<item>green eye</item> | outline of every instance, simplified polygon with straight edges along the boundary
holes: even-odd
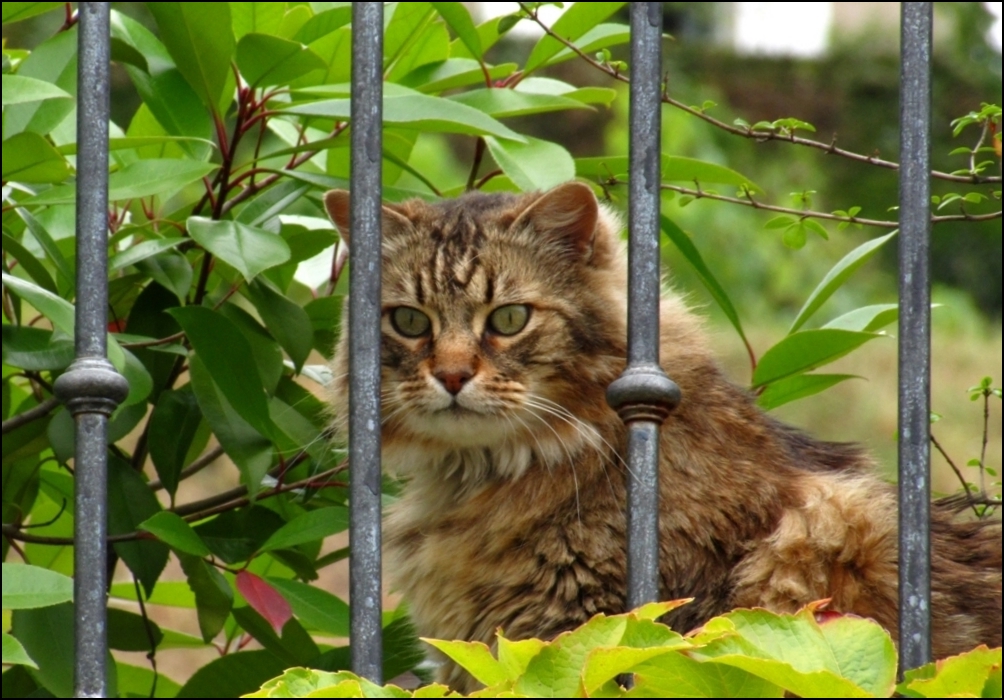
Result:
[[[488,320],[488,324],[493,331],[501,335],[509,336],[517,334],[524,329],[529,319],[530,311],[529,307],[525,305],[508,305],[499,308],[492,312]]]
[[[431,322],[428,316],[419,310],[409,307],[397,307],[392,311],[391,318],[392,324],[397,332],[406,337],[414,338],[426,335],[429,331],[431,326]]]

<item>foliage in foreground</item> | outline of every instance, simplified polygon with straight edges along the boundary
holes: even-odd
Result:
[[[482,643],[429,641],[437,649],[460,665],[487,687],[469,697],[614,697],[779,698],[786,696],[848,698],[889,697],[896,693],[906,697],[1001,697],[1001,649],[982,648],[908,673],[903,683],[896,685],[896,652],[889,635],[871,620],[825,612],[823,603],[810,606],[795,615],[778,615],[762,610],[739,610],[715,619],[696,632],[683,637],[656,620],[681,603],[651,604],[629,614],[610,617],[599,615],[580,628],[548,643],[537,640],[509,641],[499,632],[495,655]],[[392,686],[381,687],[346,672],[334,674],[295,668],[265,686],[250,698],[342,697],[433,698],[461,697],[440,684],[411,693]],[[634,674],[633,688],[625,689],[618,681],[625,674]]]

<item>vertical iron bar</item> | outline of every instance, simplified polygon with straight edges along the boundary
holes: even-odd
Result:
[[[75,618],[75,697],[82,698],[107,697],[106,660],[108,655],[106,617],[107,595],[107,423],[113,411],[126,397],[129,386],[106,359],[108,287],[107,254],[108,211],[108,151],[110,43],[109,32],[110,2],[80,2],[79,7],[77,110],[77,195],[76,232],[77,264],[75,328],[75,362],[56,382],[55,393],[76,419],[75,468],[75,545],[74,554]]]
[[[659,427],[680,400],[680,391],[659,366],[660,239],[661,115],[662,2],[632,2],[631,7],[631,37],[630,148],[628,366],[624,373],[608,390],[608,402],[628,425],[628,578],[627,605],[629,609],[657,600],[659,595]]]
[[[933,15],[931,2],[903,2],[902,6],[901,35],[901,135],[899,275],[900,279],[899,363],[899,599],[900,672],[922,666],[931,660],[930,491],[930,281],[929,273],[930,199],[931,56]]]
[[[382,155],[383,35],[383,2],[354,2],[352,11],[351,190],[350,211],[352,239],[350,249],[350,404],[349,435],[350,457],[350,548],[351,657],[354,673],[378,683],[382,680],[381,492],[381,404],[380,400]]]

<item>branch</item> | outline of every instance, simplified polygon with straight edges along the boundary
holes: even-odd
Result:
[[[475,152],[471,170],[466,186],[466,191],[470,191],[476,188],[477,175],[483,159],[486,148],[486,143],[484,138],[479,137],[476,143]]]
[[[34,408],[17,415],[2,423],[2,430],[0,434],[6,435],[30,423],[45,417],[60,406],[60,402],[54,398],[50,398]]]
[[[121,343],[121,347],[125,349],[134,349],[154,347],[171,344],[183,339],[185,336],[185,332],[180,332],[164,338],[146,341],[142,341],[133,343]]]
[[[689,106],[663,93],[662,103],[668,104],[694,116],[727,133],[761,142],[770,141],[781,141],[820,150],[828,154],[835,155],[854,161],[869,164],[888,169],[899,170],[900,164],[873,156],[867,156],[836,147],[835,142],[827,143],[796,136],[792,133],[779,133],[768,131],[761,131],[733,126],[712,117],[701,110]],[[549,35],[571,50],[590,65],[618,81],[630,84],[630,79],[615,68],[602,63],[589,56],[573,43],[555,32],[538,18],[540,17],[524,3],[518,3],[523,11]],[[931,177],[938,179],[953,182],[977,185],[1003,182],[1001,176],[981,177],[973,175],[966,176],[956,175],[932,170]]]
[[[961,471],[942,446],[932,432],[930,435],[930,439],[933,445],[946,461],[954,472],[962,485],[968,503],[977,517],[980,517],[980,513],[977,507],[979,499],[972,494],[970,490],[969,485]],[[984,495],[983,500],[987,500]]]
[[[223,447],[217,447],[196,459],[192,464],[182,470],[179,475],[179,481],[183,481],[191,477],[205,469],[225,454]],[[151,490],[155,491],[165,489],[162,483],[159,479],[150,481],[148,485]]]
[[[257,502],[299,489],[342,487],[346,485],[336,482],[331,482],[326,480],[347,470],[348,464],[344,462],[334,468],[303,480],[291,484],[278,486],[273,489],[257,494]],[[25,543],[55,546],[74,546],[74,538],[44,537],[27,534],[13,525],[3,524],[1,534],[11,540]],[[251,499],[245,496],[231,500],[214,507],[184,515],[184,519],[189,522],[196,522],[220,513],[246,506],[251,503]],[[147,532],[134,532],[127,534],[107,537],[107,542],[111,544],[155,538]],[[241,487],[220,496],[240,493],[247,494],[247,487]],[[187,508],[207,503],[211,500],[220,500],[221,496],[198,503],[180,507]],[[180,509],[170,511],[179,514]]]

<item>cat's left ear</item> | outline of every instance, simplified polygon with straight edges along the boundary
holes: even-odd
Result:
[[[342,239],[347,245],[351,245],[350,193],[346,190],[333,190],[326,193],[323,199],[325,208],[331,220],[335,225]],[[409,225],[408,220],[398,212],[388,206],[384,205],[382,209],[382,224],[384,237],[403,227],[406,229]]]
[[[570,251],[584,259],[590,256],[599,218],[599,205],[593,192],[587,185],[577,182],[569,182],[558,186],[545,193],[521,214],[514,225],[516,227],[529,224],[540,234],[557,239],[568,247]]]

